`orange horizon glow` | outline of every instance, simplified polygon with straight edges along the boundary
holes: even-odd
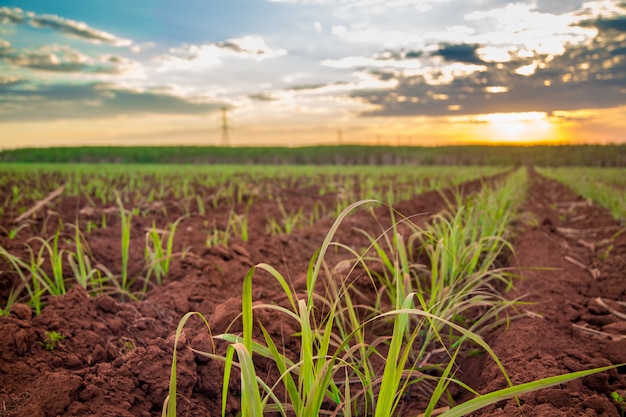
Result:
[[[583,144],[621,144],[626,142],[626,106],[616,108],[553,112],[549,114],[542,112],[496,113],[461,116],[413,117],[344,118],[328,119],[321,117],[290,119],[259,120],[251,114],[244,117],[234,115],[230,137],[232,146],[293,146],[295,142],[300,146],[348,144],[404,146],[504,145]],[[154,115],[73,121],[65,120],[46,122],[13,122],[3,123],[0,149],[27,147],[81,146],[215,146],[221,144],[219,121],[215,116],[205,117],[155,116]]]
[[[489,142],[504,145],[516,145],[549,144],[562,143],[566,141],[561,132],[557,121],[553,120],[544,112],[522,112],[518,113],[493,113],[474,116],[473,121],[480,123],[486,123],[486,130],[491,133]]]

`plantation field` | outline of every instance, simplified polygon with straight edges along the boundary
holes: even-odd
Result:
[[[626,411],[626,374],[626,334],[626,254],[624,169],[427,166],[329,166],[35,165],[5,164],[0,167],[0,389],[0,416],[217,416],[221,415],[354,416],[623,416]]]

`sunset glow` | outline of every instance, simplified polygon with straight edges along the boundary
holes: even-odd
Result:
[[[556,141],[554,129],[546,114],[541,112],[527,112],[525,113],[499,113],[486,115],[478,118],[487,122],[493,131],[493,141],[497,143],[501,142],[503,143],[518,144],[533,143],[552,142]]]
[[[626,5],[619,0],[556,3],[545,0],[514,2],[490,0],[479,4],[457,0],[444,2],[411,0],[398,2],[346,0],[241,0],[218,3],[193,0],[183,7],[171,1],[154,2],[139,6],[116,0],[94,4],[69,0],[65,2],[8,1],[0,10],[0,148],[32,146],[80,145],[221,144],[223,128],[222,109],[226,109],[230,145],[299,145],[347,143],[433,146],[466,143],[528,144],[539,143],[626,143]]]

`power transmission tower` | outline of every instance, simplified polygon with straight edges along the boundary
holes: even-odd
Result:
[[[221,134],[222,146],[228,147],[230,146],[229,133],[229,128],[227,112],[227,108],[223,106],[222,111],[222,121]]]

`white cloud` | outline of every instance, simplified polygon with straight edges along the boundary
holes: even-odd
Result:
[[[529,76],[533,75],[536,71],[538,65],[537,61],[534,61],[533,63],[526,65],[520,67],[515,70],[515,73],[521,75],[525,76]]]
[[[199,45],[184,45],[178,48],[174,48],[170,50],[170,54],[158,56],[156,60],[160,63],[158,71],[201,71],[207,68],[221,64],[224,58],[229,58],[250,59],[258,62],[286,55],[287,51],[283,49],[273,49],[268,46],[263,39],[257,36],[247,36],[242,38],[231,39],[224,42],[216,43],[210,43]]]
[[[425,33],[423,36],[424,38],[429,40],[438,42],[459,43],[467,42],[468,38],[476,34],[476,29],[470,27],[465,25],[458,25],[445,28],[445,30],[441,31],[433,32],[433,31]]]
[[[486,47],[478,48],[476,51],[477,56],[482,60],[486,62],[507,62],[511,60],[511,52],[512,52],[510,47],[495,47]]]
[[[393,60],[381,59],[359,56],[351,56],[338,59],[331,59],[323,60],[321,64],[324,66],[336,68],[351,68],[366,67],[387,68],[410,69],[420,68],[422,64],[417,60]]]
[[[558,15],[536,11],[537,7],[535,3],[512,3],[500,8],[496,8],[485,11],[475,11],[464,16],[465,20],[479,23],[487,28],[482,33],[472,37],[468,42],[474,42],[490,46],[501,45],[516,46],[539,55],[561,55],[565,50],[565,45],[580,43],[592,38],[596,33],[596,29],[584,28],[575,25],[582,19],[575,13],[566,13]],[[505,54],[500,54],[500,58],[491,60],[503,62]]]
[[[0,7],[0,24],[20,23],[25,20],[25,16],[23,10],[19,8]]]
[[[86,40],[96,43],[106,43],[120,47],[129,46],[133,43],[128,39],[124,39],[110,33],[93,28],[84,23],[61,17],[56,15],[46,14],[38,15],[32,12],[28,12],[29,22],[33,27],[40,28],[51,28],[69,36]]]
[[[30,49],[12,48],[9,42],[0,40],[0,58],[12,66],[47,71],[73,73],[102,74],[121,74],[134,68],[138,65],[133,61],[117,55],[103,55],[93,58],[67,46],[58,44],[44,45]]]
[[[623,2],[612,0],[598,0],[596,1],[584,2],[580,9],[575,14],[585,19],[589,19],[601,17],[606,18],[612,18],[624,15]]]

